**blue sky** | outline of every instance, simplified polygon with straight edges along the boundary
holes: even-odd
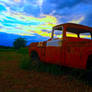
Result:
[[[0,36],[3,36],[1,37],[0,38],[0,45],[4,45],[6,46],[8,41],[8,46],[12,46],[12,44],[15,38],[20,37],[18,36],[26,37],[26,38],[28,41],[29,42],[36,40],[38,41],[37,36],[38,38],[40,37],[39,41],[42,41],[46,39],[50,38],[51,34],[51,28],[56,25],[58,24],[67,23],[67,22],[81,24],[86,25],[92,27],[92,15],[91,11],[92,7],[92,1],[90,0],[0,0]],[[9,37],[6,36],[9,35]],[[28,39],[31,38],[31,40]]]

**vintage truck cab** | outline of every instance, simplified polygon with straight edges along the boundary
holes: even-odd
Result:
[[[61,24],[54,27],[53,26],[51,38],[46,41],[41,42],[31,43],[29,47],[29,53],[30,57],[34,59],[39,58],[41,62],[52,63],[50,64],[55,64],[63,66],[71,67],[73,68],[86,69],[92,66],[92,28],[90,27],[78,24],[70,23],[64,23],[66,24]]]

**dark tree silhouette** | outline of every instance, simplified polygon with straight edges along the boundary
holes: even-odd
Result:
[[[19,38],[15,39],[15,40],[13,44],[14,48],[16,49],[20,49],[21,47],[25,47],[27,42],[24,38]]]

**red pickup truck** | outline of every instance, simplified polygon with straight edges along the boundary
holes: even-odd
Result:
[[[92,67],[92,28],[90,27],[78,24],[70,23],[64,23],[66,24],[61,24],[53,27],[52,32],[51,38],[46,41],[31,43],[29,47],[29,54],[32,59],[36,59],[39,58],[41,62],[43,62],[65,66],[74,68],[85,69]]]

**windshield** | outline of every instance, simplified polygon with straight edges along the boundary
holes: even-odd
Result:
[[[53,38],[62,38],[62,31],[60,30],[54,30],[54,34]]]
[[[52,31],[54,31],[53,34],[53,38],[57,38],[61,39],[62,38],[63,30],[61,26],[60,28],[56,28]]]

